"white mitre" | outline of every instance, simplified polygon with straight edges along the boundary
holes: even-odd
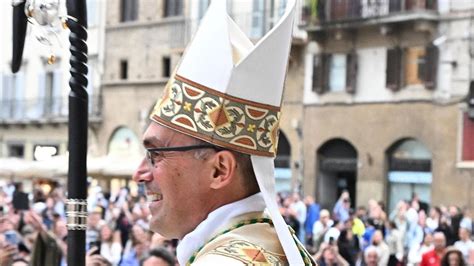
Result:
[[[153,121],[183,133],[219,146],[251,155],[252,164],[258,183],[279,238],[290,265],[304,265],[303,260],[292,236],[279,211],[276,201],[273,158],[276,154],[280,114],[280,110],[290,48],[295,10],[295,0],[288,1],[285,13],[273,29],[269,32],[254,45],[227,14],[225,0],[213,0],[193,39],[186,49],[181,61],[165,88],[164,96],[158,101],[151,115]]]

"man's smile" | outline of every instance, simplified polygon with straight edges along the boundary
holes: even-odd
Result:
[[[163,199],[163,195],[160,193],[149,193],[151,192],[147,193],[146,198],[147,196],[147,201],[150,202],[154,202],[159,201]]]

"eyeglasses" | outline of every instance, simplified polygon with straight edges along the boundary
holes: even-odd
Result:
[[[217,151],[221,151],[225,149],[209,144],[201,144],[199,145],[182,146],[172,147],[148,148],[146,148],[146,157],[148,162],[150,166],[154,167],[156,163],[157,162],[161,160],[165,157],[164,154],[166,152],[182,152],[199,149],[213,149]]]

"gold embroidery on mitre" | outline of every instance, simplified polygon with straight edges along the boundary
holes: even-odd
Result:
[[[196,83],[180,76],[176,75],[166,86],[163,98],[158,101],[151,115],[152,120],[181,132],[214,144],[248,154],[264,156],[275,156],[277,143],[280,108],[276,106],[272,106],[250,101],[225,94]]]

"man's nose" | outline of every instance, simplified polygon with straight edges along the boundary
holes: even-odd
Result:
[[[143,159],[136,170],[132,177],[135,182],[140,183],[141,183],[153,180],[152,179],[152,173],[149,166],[147,161],[146,158],[143,158]]]

